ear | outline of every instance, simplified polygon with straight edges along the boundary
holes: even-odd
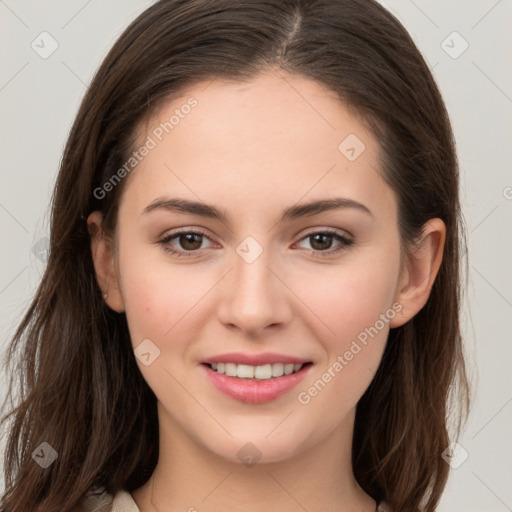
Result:
[[[442,261],[446,234],[446,226],[441,219],[435,218],[428,221],[424,226],[420,240],[408,249],[403,261],[403,265],[395,297],[395,301],[401,304],[402,308],[390,322],[390,328],[398,327],[406,323],[421,310],[427,301]]]
[[[95,211],[88,216],[87,224],[91,239],[91,250],[96,274],[96,278],[103,295],[107,294],[105,301],[110,308],[120,313],[124,312],[124,304],[120,290],[116,267],[114,246],[112,240],[104,235],[102,227],[103,218],[101,212]]]

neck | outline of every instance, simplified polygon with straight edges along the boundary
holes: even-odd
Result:
[[[141,512],[201,511],[216,512],[228,510],[241,510],[245,512],[255,512],[263,510],[279,510],[285,512],[304,510],[311,512],[319,510],[337,512],[375,512],[376,502],[362,490],[354,478],[351,461],[351,445],[355,411],[327,438],[310,448],[282,461],[270,463],[257,463],[251,466],[227,460],[208,450],[186,435],[159,407],[160,433],[160,451],[159,460],[152,476],[148,482],[131,494]]]

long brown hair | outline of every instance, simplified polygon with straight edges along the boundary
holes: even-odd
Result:
[[[155,395],[143,379],[135,360],[125,316],[107,308],[96,280],[85,218],[95,209],[103,212],[106,234],[115,231],[119,200],[126,179],[106,194],[93,193],[116,174],[134,148],[137,126],[188,85],[217,77],[237,81],[248,81],[270,65],[314,80],[338,94],[339,99],[362,116],[382,146],[382,173],[398,198],[400,235],[404,246],[415,241],[430,218],[442,218],[447,229],[443,261],[426,306],[404,326],[391,330],[380,368],[357,407],[353,448],[353,471],[361,487],[376,500],[388,500],[395,512],[434,511],[447,481],[449,466],[441,456],[451,440],[447,426],[452,395],[461,407],[455,418],[465,418],[469,396],[459,323],[462,286],[461,248],[465,237],[458,195],[458,170],[454,140],[446,109],[430,70],[405,29],[388,11],[372,0],[160,0],[145,11],[124,31],[100,66],[82,102],[67,141],[53,197],[49,259],[42,281],[9,346],[7,363],[12,367],[9,391],[10,409],[1,422],[10,425],[5,461],[5,493],[1,507],[4,512],[72,510],[92,486],[101,485],[113,494],[122,488],[132,491],[148,481],[158,458],[158,424]],[[45,441],[58,453],[55,462],[45,469],[32,460],[32,453]]]

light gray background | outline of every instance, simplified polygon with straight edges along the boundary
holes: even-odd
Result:
[[[382,2],[402,21],[429,62],[444,96],[454,126],[462,175],[461,194],[469,235],[470,278],[464,317],[470,369],[474,382],[476,400],[465,434],[459,443],[469,456],[453,473],[439,511],[496,512],[512,511],[512,402],[512,325],[512,252],[511,235],[512,201],[512,67],[510,63],[512,0],[387,0]],[[0,31],[2,38],[0,64],[0,232],[1,242],[0,293],[1,328],[0,351],[4,349],[22,313],[28,306],[44,270],[45,238],[48,234],[48,205],[66,137],[81,99],[94,72],[117,37],[132,19],[152,2],[148,0],[45,0],[0,0]],[[30,47],[33,40],[42,47],[40,33],[47,31],[59,44],[57,50],[45,60]],[[0,399],[5,393],[4,375],[0,375]],[[46,38],[45,49],[50,49],[50,40]],[[460,56],[466,41],[469,46]]]

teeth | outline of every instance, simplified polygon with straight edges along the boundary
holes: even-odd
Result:
[[[267,380],[285,375],[289,375],[298,371],[302,368],[303,364],[285,364],[279,363],[256,366],[241,364],[238,365],[233,363],[222,363],[212,363],[211,368],[218,373],[224,374],[228,376],[246,379],[250,379]]]
[[[264,365],[255,367],[254,374],[254,378],[264,380],[270,379],[272,376],[272,366],[271,364],[268,364]]]
[[[281,363],[277,363],[272,365],[271,364],[272,370],[272,377],[279,377],[283,375],[284,375],[284,365]]]
[[[237,376],[237,365],[232,363],[225,363],[225,374],[228,376],[234,377]]]
[[[232,365],[236,367],[236,376],[240,378],[246,378],[250,379],[254,378],[255,367],[253,366],[246,365],[242,364],[238,365]]]

